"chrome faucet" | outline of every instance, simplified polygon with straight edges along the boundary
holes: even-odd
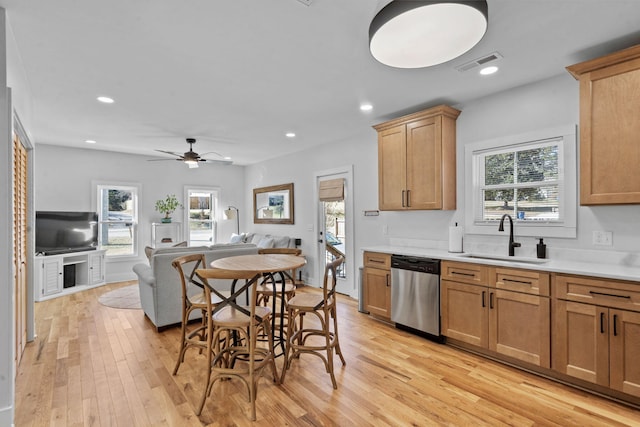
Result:
[[[504,214],[501,219],[498,230],[500,232],[504,231],[504,221],[505,217],[509,219],[510,226],[509,245],[509,256],[514,256],[515,253],[514,250],[515,247],[519,247],[522,245],[519,243],[514,241],[514,227],[512,217],[508,214]]]

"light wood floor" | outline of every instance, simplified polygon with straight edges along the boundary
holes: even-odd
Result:
[[[342,367],[337,359],[336,375],[339,388],[334,390],[319,358],[303,355],[288,373],[284,384],[278,386],[264,378],[258,388],[257,421],[252,424],[247,416],[249,409],[245,390],[236,380],[217,383],[200,418],[194,413],[203,385],[204,356],[191,349],[177,377],[171,375],[178,349],[178,328],[157,333],[140,310],[107,308],[98,303],[99,294],[124,285],[117,283],[36,304],[37,340],[28,344],[18,374],[16,389],[16,426],[198,426],[202,425],[219,426],[298,426],[415,426],[448,425],[459,426],[538,425],[579,426],[640,425],[640,413],[634,409],[405,333],[358,312],[356,302],[343,297],[339,304],[341,344],[348,366]]]

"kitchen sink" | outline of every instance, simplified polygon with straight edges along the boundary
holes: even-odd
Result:
[[[489,254],[470,253],[466,253],[461,255],[461,257],[477,259],[493,260],[498,261],[504,261],[518,263],[538,264],[542,264],[548,262],[548,259],[543,259],[523,257],[513,256],[508,256]]]

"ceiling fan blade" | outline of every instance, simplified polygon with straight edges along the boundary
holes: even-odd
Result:
[[[223,156],[219,153],[214,151],[209,151],[211,152],[208,152],[200,154],[201,157],[203,157],[209,154],[215,154],[215,155],[220,157],[221,158],[225,157]]]
[[[200,162],[205,162],[209,164],[227,165],[231,165],[234,163],[230,160],[225,160],[205,159],[199,159]]]
[[[163,153],[170,154],[180,158],[183,158],[183,155],[179,153],[173,152],[162,150],[157,149],[154,151],[157,151]]]

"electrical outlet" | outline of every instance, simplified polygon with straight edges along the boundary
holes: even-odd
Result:
[[[593,245],[608,246],[612,246],[612,232],[608,231],[593,231]]]

